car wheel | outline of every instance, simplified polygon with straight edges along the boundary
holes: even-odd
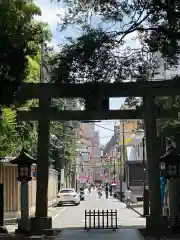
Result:
[[[58,203],[57,206],[60,207],[63,205],[60,203]]]
[[[80,205],[80,202],[79,202],[75,204],[76,206]]]

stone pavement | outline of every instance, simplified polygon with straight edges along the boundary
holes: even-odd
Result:
[[[51,217],[52,217],[52,219],[56,218],[57,215],[59,215],[59,210],[54,207],[50,207],[48,210],[48,216]],[[17,224],[8,224],[10,225],[6,225],[7,229],[8,229],[8,233],[14,233],[17,228]]]
[[[82,230],[65,230],[60,233],[55,239],[58,240],[85,240],[83,239],[92,240],[97,240],[95,239],[102,240],[142,240],[144,239],[136,229],[119,229],[115,231],[109,230],[92,230],[88,231]]]

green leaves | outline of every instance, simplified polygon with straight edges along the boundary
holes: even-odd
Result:
[[[70,26],[78,27],[82,31],[84,27],[88,25],[96,29],[101,28],[106,32],[110,34],[114,33],[119,41],[120,45],[125,43],[122,41],[127,41],[126,35],[127,36],[134,32],[136,32],[141,44],[148,46],[148,52],[155,52],[159,51],[164,59],[168,67],[177,66],[180,53],[180,2],[176,0],[170,2],[168,1],[155,0],[151,1],[143,0],[142,1],[136,0],[128,1],[124,0],[120,1],[116,0],[88,0],[90,1],[79,0],[75,1],[71,0],[62,0],[65,13],[60,16],[60,30],[64,30]]]
[[[0,66],[0,104],[11,105],[14,100],[14,94],[19,87],[22,81],[26,78],[28,74],[26,70],[28,66],[28,62],[27,55],[31,57],[35,57],[39,48],[39,44],[42,39],[43,34],[43,24],[34,21],[34,15],[41,15],[41,10],[31,1],[26,2],[21,0],[13,0],[9,1],[3,1],[0,5]]]

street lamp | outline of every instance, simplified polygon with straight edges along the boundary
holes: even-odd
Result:
[[[164,156],[160,157],[160,169],[162,172],[162,173],[166,179],[175,178],[179,178],[180,176],[180,154],[177,153],[176,148],[172,145],[170,145],[167,150],[167,152]]]
[[[21,152],[17,157],[10,161],[11,164],[15,164],[18,165],[18,175],[17,180],[21,182],[21,218],[18,224],[18,228],[16,231],[16,232],[27,233],[29,232],[29,201],[28,203],[29,195],[28,197],[29,193],[28,182],[32,180],[31,173],[31,165],[37,161],[29,155],[27,153],[24,148],[23,148]]]

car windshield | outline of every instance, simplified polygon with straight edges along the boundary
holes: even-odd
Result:
[[[74,190],[70,189],[64,189],[60,190],[60,193],[74,193]]]

